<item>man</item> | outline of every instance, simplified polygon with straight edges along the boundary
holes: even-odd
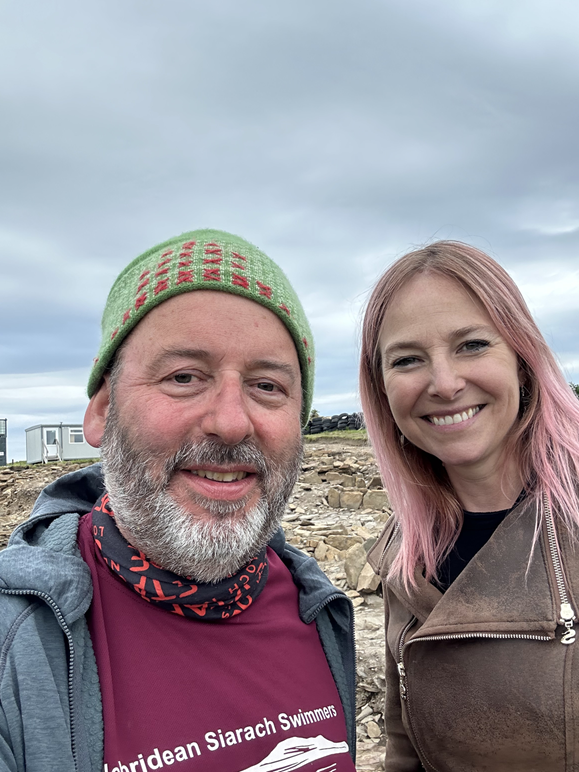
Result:
[[[311,333],[299,301],[281,270],[264,254],[240,238],[218,231],[195,231],[170,240],[138,257],[122,272],[111,289],[103,317],[101,348],[90,375],[84,433],[91,444],[102,447],[102,464],[69,474],[44,489],[29,520],[16,530],[0,560],[0,770],[14,772],[141,772],[169,767],[179,770],[242,772],[288,769],[354,771],[354,660],[351,605],[342,592],[334,589],[312,559],[286,544],[279,524],[301,465],[301,424],[308,419],[313,389],[313,350]]]

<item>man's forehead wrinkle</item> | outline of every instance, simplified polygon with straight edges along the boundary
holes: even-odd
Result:
[[[184,359],[219,362],[223,359],[223,355],[217,356],[204,349],[190,348],[180,348],[165,348],[154,358],[150,364],[150,369],[154,370],[175,359]],[[298,375],[298,368],[287,362],[275,359],[259,358],[261,359],[250,360],[246,362],[245,369],[249,372],[261,370],[267,370],[280,372],[284,373],[294,383]]]

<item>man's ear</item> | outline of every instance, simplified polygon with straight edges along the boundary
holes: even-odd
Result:
[[[92,447],[100,447],[103,435],[110,402],[110,392],[109,377],[106,375],[98,391],[92,397],[86,410],[83,425],[85,438]]]

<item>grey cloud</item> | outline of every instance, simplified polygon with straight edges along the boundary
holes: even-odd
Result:
[[[129,260],[154,244],[182,231],[207,225],[237,232],[260,246],[282,264],[312,316],[318,351],[317,396],[356,393],[357,319],[369,286],[395,256],[433,238],[458,238],[477,244],[518,274],[555,261],[571,272],[577,264],[579,237],[579,160],[577,154],[579,56],[575,42],[579,8],[568,0],[546,4],[529,2],[397,0],[297,0],[289,5],[256,0],[168,0],[106,0],[84,3],[9,0],[2,5],[0,31],[1,169],[0,268],[9,333],[0,344],[0,373],[28,373],[87,366],[97,347],[100,314],[111,282]],[[566,326],[576,322],[572,316],[548,319],[555,347],[570,355],[576,348]],[[36,404],[26,414],[42,412]]]

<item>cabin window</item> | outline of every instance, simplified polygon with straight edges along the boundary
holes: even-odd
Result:
[[[69,431],[69,441],[71,444],[78,443],[83,443],[84,439],[83,430],[79,428],[70,428]]]

